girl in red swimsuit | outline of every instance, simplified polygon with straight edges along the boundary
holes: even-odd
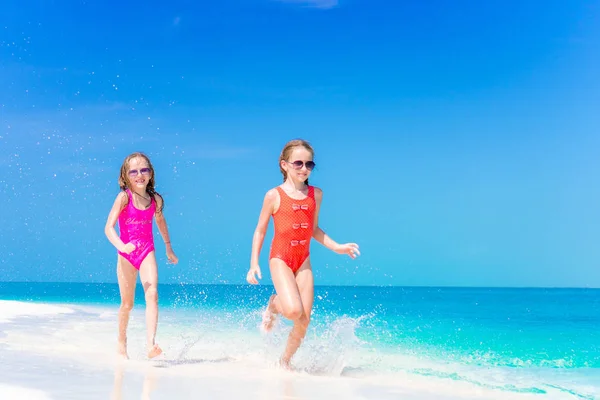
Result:
[[[313,161],[314,152],[309,143],[303,140],[294,140],[287,143],[281,153],[279,161],[284,183],[268,191],[265,196],[252,243],[251,265],[247,275],[247,281],[251,284],[258,284],[257,277],[262,278],[258,260],[270,218],[273,215],[275,232],[270,251],[269,263],[271,275],[276,292],[270,298],[263,316],[263,329],[267,332],[271,330],[277,315],[282,315],[295,323],[289,336],[286,348],[280,360],[282,366],[288,368],[292,357],[297,350],[306,333],[312,312],[314,292],[314,283],[309,254],[310,240],[314,238],[327,248],[340,254],[348,254],[352,259],[359,255],[358,245],[354,243],[339,244],[332,240],[318,225],[318,215],[322,197],[321,189],[308,185],[308,178],[315,165]]]

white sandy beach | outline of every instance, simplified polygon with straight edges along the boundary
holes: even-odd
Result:
[[[114,342],[116,331],[116,309],[85,306],[40,304],[6,301],[0,301],[0,399],[56,400],[61,399],[224,399],[243,398],[247,400],[286,399],[348,399],[508,399],[573,398],[560,395],[550,396],[501,392],[463,382],[397,373],[373,375],[357,374],[334,365],[340,361],[332,358],[310,372],[288,372],[277,369],[273,364],[279,349],[255,332],[231,332],[224,345],[215,339],[226,332],[215,332],[213,336],[201,332],[194,340],[173,328],[168,315],[163,318],[160,338],[165,354],[154,361],[143,360],[143,307],[134,312],[130,326],[130,361],[116,362],[114,356]],[[237,357],[236,347],[250,349],[253,356]]]

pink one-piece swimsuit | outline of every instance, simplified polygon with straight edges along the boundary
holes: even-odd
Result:
[[[154,198],[151,198],[151,206],[144,210],[137,209],[134,205],[131,191],[127,188],[128,203],[119,216],[118,224],[119,222],[120,239],[126,244],[130,242],[136,246],[135,250],[128,254],[118,251],[118,253],[132,264],[135,268],[139,270],[142,263],[148,254],[155,250],[153,236],[153,219],[156,208]]]

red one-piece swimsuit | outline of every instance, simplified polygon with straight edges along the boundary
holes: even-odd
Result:
[[[316,204],[313,186],[308,186],[308,193],[307,197],[301,200],[294,199],[287,195],[283,189],[278,186],[277,189],[280,196],[280,204],[278,210],[273,214],[274,226],[274,235],[270,252],[270,259],[277,258],[285,262],[290,269],[295,273],[302,265],[309,255],[309,247],[313,232],[314,219]]]

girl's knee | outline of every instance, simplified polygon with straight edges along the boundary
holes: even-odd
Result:
[[[121,311],[129,312],[132,310],[134,303],[133,305],[133,301],[127,300],[123,300],[125,301],[121,301],[121,307],[120,305]]]
[[[150,286],[152,287],[147,288],[145,293],[145,297],[146,303],[157,303],[158,301],[158,293],[156,287]]]
[[[286,318],[291,320],[293,321],[297,321],[301,319],[304,313],[303,309],[300,303],[296,305],[294,305],[290,306],[283,310],[283,314]]]

